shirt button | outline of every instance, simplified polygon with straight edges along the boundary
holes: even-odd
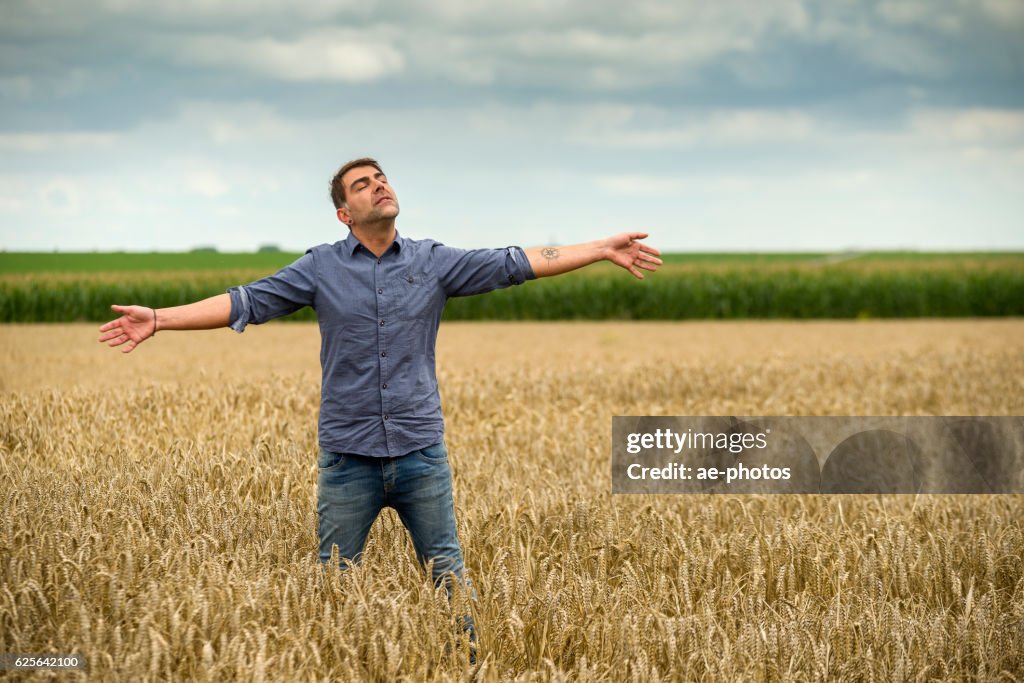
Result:
[[[382,288],[378,288],[377,291],[378,294],[382,294],[383,293],[383,289]]]
[[[380,264],[381,263],[381,259],[379,257],[376,262],[378,263],[376,264]]]
[[[384,320],[380,320],[379,322],[379,326],[383,327],[385,325],[385,321]]]
[[[386,383],[385,382],[382,386],[383,389],[387,389],[388,388],[388,384]]]
[[[385,414],[383,417],[384,417],[384,420],[389,420],[389,415]]]
[[[382,351],[380,355],[382,356],[380,357],[385,357],[387,356],[386,351]]]

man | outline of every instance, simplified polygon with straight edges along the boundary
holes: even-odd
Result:
[[[642,279],[641,270],[654,271],[661,262],[658,251],[639,242],[647,234],[632,232],[589,243],[563,247],[460,250],[429,240],[413,240],[398,235],[395,226],[400,204],[378,161],[364,157],[345,164],[331,180],[331,195],[338,219],[350,229],[346,240],[310,248],[301,258],[273,275],[193,304],[156,310],[139,306],[111,306],[122,317],[102,325],[100,341],[129,353],[159,330],[208,329],[229,326],[241,333],[248,323],[259,324],[311,305],[317,313],[322,339],[322,378],[318,467],[319,559],[329,565],[336,545],[340,565],[359,561],[370,527],[384,506],[393,507],[410,533],[419,560],[452,595],[451,576],[469,588],[456,529],[451,482],[435,368],[435,344],[442,311],[448,297],[478,294],[541,277],[556,275],[606,259]],[[462,623],[472,642],[476,639],[472,617],[466,614]]]

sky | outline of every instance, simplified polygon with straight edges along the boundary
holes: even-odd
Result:
[[[466,248],[580,243],[627,230],[648,232],[647,242],[667,251],[771,251],[1024,249],[1024,0],[775,0],[691,1],[519,0],[515,2],[366,0],[181,0],[164,4],[140,0],[4,0],[0,6],[0,248],[9,251],[179,251],[201,246],[244,252],[269,244],[294,252],[347,236],[328,197],[328,181],[345,160],[369,155],[381,161],[401,204],[399,233]]]

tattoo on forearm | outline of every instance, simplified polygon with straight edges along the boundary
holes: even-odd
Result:
[[[541,255],[550,261],[555,260],[559,257],[560,253],[559,248],[549,247],[541,250]]]

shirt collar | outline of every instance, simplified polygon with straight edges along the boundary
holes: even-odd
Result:
[[[358,248],[363,246],[359,240],[354,235],[351,230],[345,240],[346,250],[350,255],[355,253]],[[404,244],[404,239],[396,229],[396,234],[395,239],[388,251],[392,249],[400,252]]]

